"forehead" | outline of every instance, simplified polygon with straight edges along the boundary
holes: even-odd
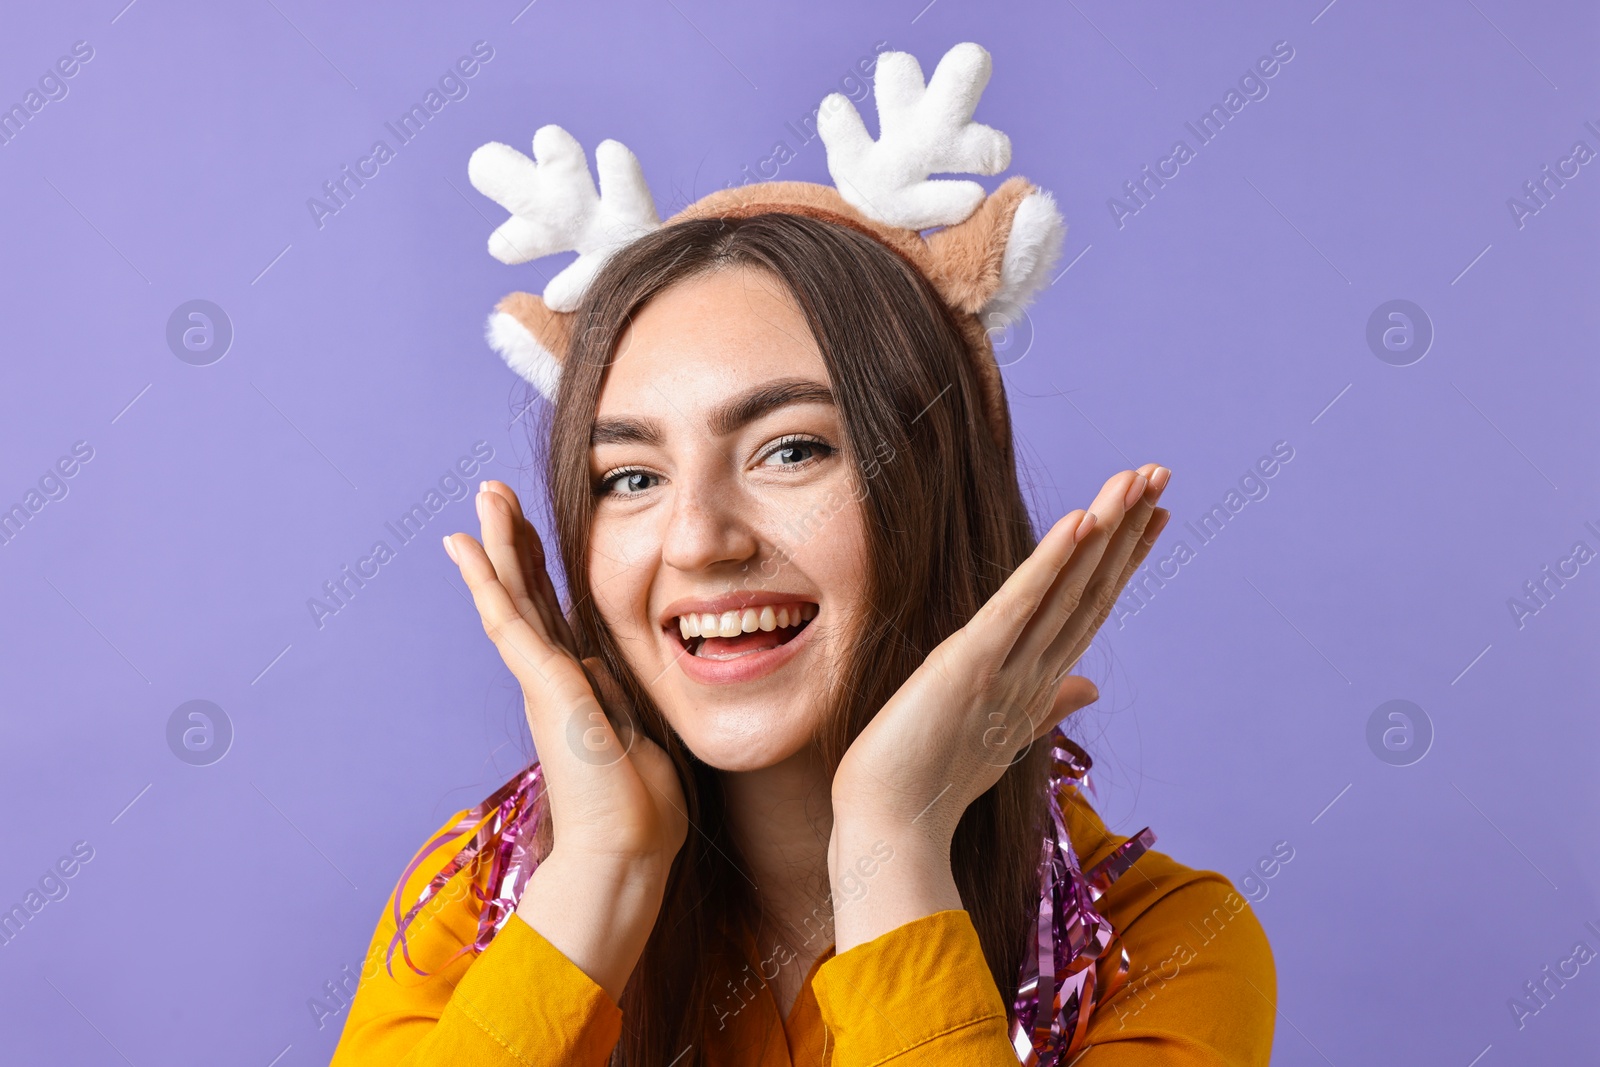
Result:
[[[643,415],[704,410],[727,398],[774,378],[810,378],[829,384],[825,363],[806,321],[783,282],[764,271],[736,267],[683,280],[658,294],[636,313],[619,341],[599,399],[596,416],[627,414]]]

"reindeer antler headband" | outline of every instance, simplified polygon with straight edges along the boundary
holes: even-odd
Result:
[[[988,195],[976,181],[929,178],[933,173],[997,174],[1011,162],[1007,135],[971,119],[992,70],[989,52],[970,41],[950,48],[927,83],[916,59],[906,52],[883,52],[873,80],[880,130],[874,141],[851,101],[837,92],[824,99],[816,122],[835,186],[791,181],[756,183],[710,193],[662,223],[636,156],[618,141],[605,140],[596,148],[597,190],[580,143],[559,126],[545,125],[533,135],[533,160],[503,143],[487,143],[471,155],[468,175],[474,187],[512,213],[488,238],[489,254],[510,266],[569,250],[579,256],[546,284],[542,297],[515,291],[501,300],[487,322],[487,340],[513,370],[553,400],[570,336],[572,317],[592,279],[614,252],[660,226],[694,218],[735,218],[770,212],[802,214],[850,226],[898,251],[930,281],[959,323],[982,388],[989,425],[998,442],[1008,434],[1002,382],[988,330],[1012,324],[1044,283],[1060,252],[1066,226],[1050,194],[1016,175]]]

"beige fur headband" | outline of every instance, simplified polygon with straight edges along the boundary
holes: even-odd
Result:
[[[667,220],[665,225],[694,218],[741,217],[773,211],[806,215],[853,227],[899,252],[927,278],[957,317],[982,388],[990,429],[999,443],[1009,434],[1001,377],[988,331],[1016,323],[1059,257],[1066,226],[1050,194],[1015,175],[988,195],[976,181],[929,178],[932,173],[997,174],[1011,162],[1007,135],[971,120],[992,68],[988,51],[970,41],[950,48],[927,83],[913,55],[886,51],[878,59],[874,87],[880,130],[874,141],[849,98],[835,92],[822,102],[817,122],[834,186],[790,181],[755,183],[712,192]],[[473,186],[512,213],[487,241],[490,254],[510,266],[568,250],[578,257],[548,282],[541,296],[515,291],[502,299],[488,320],[487,340],[517,374],[554,399],[574,313],[593,277],[616,250],[662,225],[636,157],[618,141],[604,140],[596,149],[597,190],[582,146],[560,126],[546,125],[534,133],[532,159],[497,141],[476,149],[468,164]]]

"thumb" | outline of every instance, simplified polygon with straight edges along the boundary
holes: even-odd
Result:
[[[602,660],[597,657],[589,657],[582,660],[582,665],[603,708],[619,733],[631,732],[634,726],[630,706],[620,685],[606,668]]]
[[[1098,689],[1090,679],[1082,676],[1069,675],[1062,680],[1053,703],[1034,733],[1035,740],[1045,735],[1068,716],[1097,701],[1099,697]]]

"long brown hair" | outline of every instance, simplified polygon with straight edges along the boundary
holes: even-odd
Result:
[[[816,744],[830,768],[836,767],[850,743],[934,647],[968,620],[1031,551],[1036,541],[1016,472],[1009,434],[999,446],[984,421],[980,388],[957,322],[922,275],[895,251],[848,226],[795,214],[769,212],[740,219],[687,219],[661,228],[625,246],[597,275],[579,308],[544,451],[554,524],[572,606],[572,621],[583,654],[601,657],[631,702],[646,735],[664,748],[678,768],[694,829],[676,858],[653,934],[623,996],[624,1028],[612,1062],[627,1067],[666,1063],[692,1044],[692,1063],[702,1063],[702,1035],[730,961],[743,966],[737,932],[755,930],[761,904],[738,868],[740,851],[729,833],[718,773],[684,748],[628,664],[590,597],[589,546],[596,499],[589,466],[590,433],[607,367],[629,318],[670,285],[710,271],[739,267],[763,270],[784,284],[805,316],[830,376],[864,515],[868,616],[854,636]],[[1045,753],[1039,748],[1020,759],[963,814],[952,844],[952,871],[1003,999],[1012,1002],[1026,937],[1037,911],[1039,836],[1044,809]]]

